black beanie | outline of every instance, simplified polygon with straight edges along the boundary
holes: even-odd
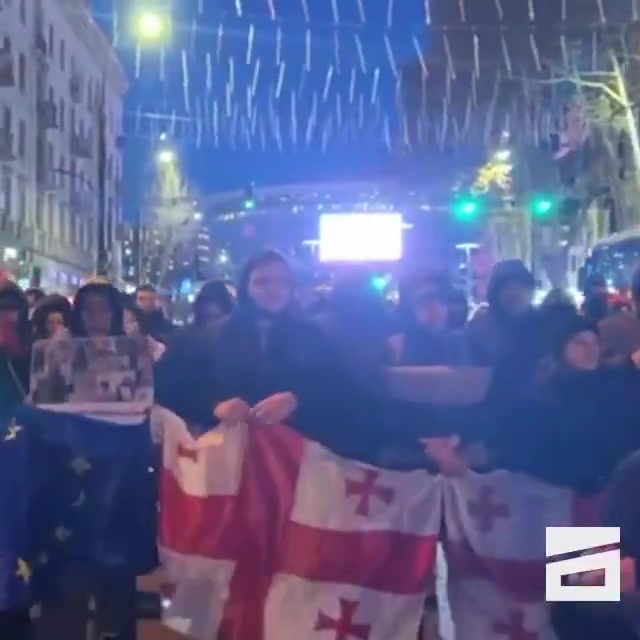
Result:
[[[561,359],[568,343],[578,334],[584,332],[591,332],[599,337],[599,329],[597,323],[593,322],[581,315],[576,314],[561,322],[554,333],[552,346],[553,352],[553,356],[557,359]]]

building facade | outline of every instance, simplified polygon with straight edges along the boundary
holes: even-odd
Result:
[[[120,252],[115,250],[121,215],[122,135],[122,102],[127,86],[124,73],[107,39],[90,16],[87,0],[15,0],[0,6],[0,263],[23,285],[40,286],[49,291],[71,292],[96,269],[100,219],[104,226],[103,245],[110,264],[110,276],[120,276]]]
[[[122,228],[122,277],[126,284],[132,285],[150,283],[164,290],[172,295],[180,293],[185,287],[190,291],[196,284],[219,276],[216,270],[209,227],[202,219],[196,219],[178,243],[169,243],[161,231],[155,228],[144,227],[139,239],[137,227],[124,224]]]

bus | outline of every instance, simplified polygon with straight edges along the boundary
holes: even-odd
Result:
[[[591,253],[580,270],[579,279],[579,288],[583,292],[586,283],[594,276],[603,277],[612,291],[628,291],[630,287],[633,273],[640,265],[640,225],[625,231],[614,234],[599,241],[593,248]]]

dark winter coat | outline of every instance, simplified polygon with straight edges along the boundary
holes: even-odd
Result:
[[[515,397],[508,403],[503,399],[492,408],[493,434],[486,437],[495,467],[526,473],[555,485],[567,487],[583,494],[593,494],[603,489],[617,466],[630,452],[640,448],[640,404],[637,399],[640,388],[640,371],[632,365],[589,371],[559,371],[532,392]]]
[[[506,260],[495,265],[491,275],[488,287],[488,297],[489,307],[486,312],[475,316],[469,323],[465,332],[470,363],[475,366],[492,368],[495,373],[495,384],[504,387],[504,392],[525,386],[533,379],[546,351],[546,339],[544,327],[536,310],[532,308],[526,313],[518,317],[509,316],[500,306],[499,295],[502,288],[510,282],[516,281],[533,288],[534,284],[533,277],[521,261],[515,260]]]

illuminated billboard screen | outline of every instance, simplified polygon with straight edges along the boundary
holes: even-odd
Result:
[[[391,213],[350,213],[348,214],[322,214],[319,220],[319,257],[321,262],[356,262],[379,261],[396,261],[402,258],[402,249],[403,219],[401,214]]]

